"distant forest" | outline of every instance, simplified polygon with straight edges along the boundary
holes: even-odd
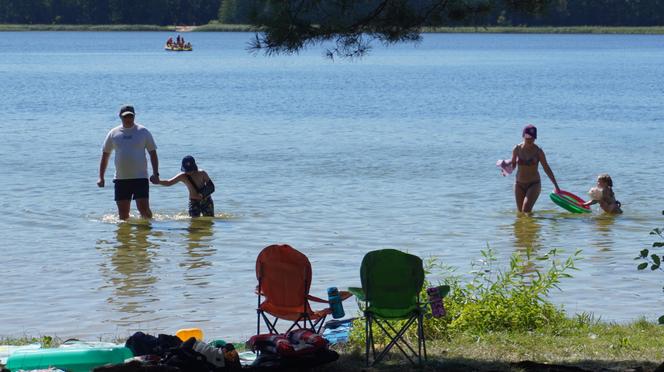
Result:
[[[0,23],[11,24],[136,24],[167,25],[202,25],[214,21],[232,24],[251,24],[253,18],[268,0],[0,0]],[[491,0],[469,0],[466,2],[475,4],[476,13],[466,13],[464,19],[455,21],[445,17],[441,24],[433,23],[429,26],[453,26],[457,25],[490,26],[658,26],[664,25],[664,0],[550,0],[544,11],[535,15],[514,10]]]

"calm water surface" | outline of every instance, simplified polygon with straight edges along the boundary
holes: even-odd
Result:
[[[530,246],[542,253],[552,248],[583,251],[578,272],[550,297],[571,312],[591,312],[605,320],[628,321],[645,314],[650,320],[664,312],[660,275],[636,271],[633,256],[653,241],[648,231],[663,223],[659,168],[664,140],[659,131],[664,120],[664,37],[601,35],[425,35],[422,44],[375,49],[369,57],[352,63],[326,60],[317,48],[292,57],[264,58],[244,51],[251,34],[187,33],[196,50],[191,53],[167,53],[161,49],[167,33],[31,33],[3,33],[0,39],[0,100],[2,144],[0,148],[0,211],[2,287],[0,305],[0,336],[53,334],[65,337],[124,337],[137,330],[171,333],[182,327],[199,326],[211,337],[238,339],[252,334],[255,326],[254,261],[261,248],[276,242],[289,243],[309,256],[314,270],[313,294],[323,296],[328,286],[346,287],[359,284],[359,264],[365,252],[390,246],[426,257],[434,256],[465,274],[480,250],[490,244],[502,261]],[[192,153],[217,183],[215,220],[191,220],[186,215],[187,195],[184,186],[150,188],[155,221],[117,223],[112,188],[95,187],[101,145],[107,130],[118,124],[117,109],[128,101],[137,107],[137,121],[150,128],[158,144],[162,178],[177,174],[181,157]],[[571,215],[556,207],[547,197],[552,184],[543,179],[543,193],[531,218],[515,214],[511,178],[500,177],[494,161],[508,156],[526,122],[539,126],[539,139],[562,188],[584,195],[599,172],[609,172],[625,211],[623,216]],[[346,309],[352,315],[355,308],[349,300]]]

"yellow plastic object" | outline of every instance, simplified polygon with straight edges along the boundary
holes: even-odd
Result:
[[[197,328],[188,328],[186,329],[181,329],[176,332],[176,336],[183,341],[187,341],[188,339],[192,337],[196,338],[196,340],[201,341],[203,340],[203,332],[201,329]]]

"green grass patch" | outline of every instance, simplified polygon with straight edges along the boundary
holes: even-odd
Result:
[[[429,33],[508,33],[531,34],[664,34],[664,26],[640,27],[589,26],[550,27],[499,26],[490,26],[488,27],[427,27],[423,28],[422,32]]]
[[[39,343],[44,347],[51,347],[59,345],[62,341],[49,336],[34,337],[30,336],[23,336],[21,337],[12,338],[6,337],[0,337],[0,345],[14,345],[18,346]]]
[[[612,371],[635,370],[652,371],[664,361],[664,327],[644,320],[639,320],[629,324],[620,324],[590,321],[577,317],[535,332],[511,331],[490,332],[482,335],[466,332],[459,333],[446,340],[427,340],[428,361],[423,370],[468,371],[524,371],[529,362],[540,364],[560,365],[594,371],[608,370]],[[358,345],[347,345],[337,350],[341,353],[340,360],[324,370],[340,370],[359,371],[364,369],[364,349]],[[378,365],[375,370],[416,370],[394,349],[385,362]]]
[[[200,32],[255,32],[258,30],[255,26],[243,24],[227,24],[216,22],[211,22],[208,24],[196,27],[191,31]]]

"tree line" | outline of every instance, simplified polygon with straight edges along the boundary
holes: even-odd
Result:
[[[0,23],[19,24],[135,24],[168,25],[180,24],[193,25],[206,24],[213,20],[218,19],[221,0],[0,0]]]
[[[507,1],[489,0],[449,0],[443,10],[445,14],[431,15],[428,26],[461,26],[465,25],[478,26],[664,26],[664,0],[511,0]],[[243,24],[254,23],[253,19],[267,8],[265,0],[222,0],[219,17],[221,22]],[[427,2],[424,0],[407,0],[414,7]],[[368,8],[377,1],[357,1],[357,3],[366,3]],[[330,3],[339,3],[341,0],[326,0]],[[324,0],[317,3],[326,3]]]
[[[293,0],[84,0],[0,0],[0,23],[29,24],[138,24],[171,25],[176,24],[199,25],[218,20],[230,24],[256,24],[259,17],[286,3],[296,3]],[[427,19],[427,26],[577,26],[581,25],[614,26],[649,26],[664,25],[664,0],[502,0],[450,0],[445,2],[444,12],[433,14]],[[353,13],[364,7],[371,9],[381,0],[354,0]],[[300,3],[315,3],[317,9],[324,9],[327,3],[337,5],[345,0],[326,0],[306,1]],[[407,3],[409,7],[417,8],[418,4],[423,4],[427,0],[395,0],[394,3]],[[350,13],[340,15],[351,18],[357,15]],[[314,11],[310,17],[317,17]],[[528,4],[525,10],[523,4]]]

